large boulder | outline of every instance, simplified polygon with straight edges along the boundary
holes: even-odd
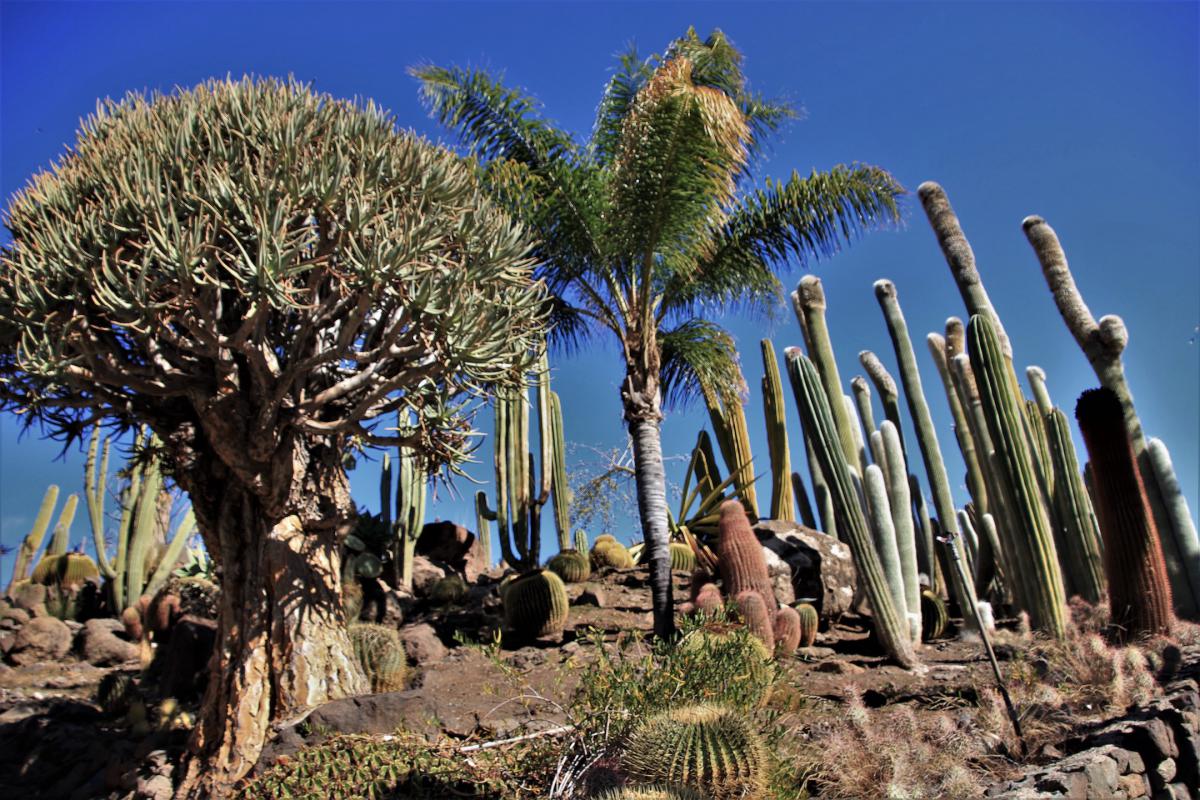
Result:
[[[811,603],[824,620],[836,619],[849,610],[855,594],[856,574],[851,554],[848,546],[832,537],[797,523],[774,520],[761,520],[753,527],[761,545],[791,569],[790,581],[795,601]],[[774,560],[768,555],[768,564]]]
[[[404,627],[399,630],[399,634],[410,664],[421,666],[444,658],[448,651],[431,625],[422,623]]]
[[[16,666],[25,666],[40,662],[60,660],[71,650],[72,638],[71,628],[62,621],[50,616],[35,617],[17,632],[11,648],[7,654],[9,661]]]
[[[435,584],[448,575],[448,570],[424,556],[418,555],[414,557],[412,573],[412,592],[417,597],[428,597]]]
[[[76,646],[83,659],[94,666],[112,666],[139,659],[139,647],[125,638],[125,629],[120,620],[108,618],[96,618],[87,621],[77,636]]]
[[[481,546],[476,535],[459,525],[446,521],[438,521],[425,524],[414,547],[416,554],[441,563],[463,576],[470,583],[475,582],[479,575],[487,571],[489,566],[484,559]]]

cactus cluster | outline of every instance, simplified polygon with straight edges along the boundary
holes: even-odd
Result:
[[[372,693],[400,691],[404,688],[408,671],[405,650],[397,631],[387,626],[369,623],[350,624],[348,631],[355,655],[370,684]]]

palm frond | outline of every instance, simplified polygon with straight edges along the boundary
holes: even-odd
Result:
[[[668,407],[683,407],[689,402],[703,395],[702,387],[710,387],[724,401],[739,402],[747,390],[739,365],[736,345],[731,335],[715,323],[701,319],[690,319],[671,330],[659,333],[661,365],[661,383],[664,402]]]
[[[637,94],[654,73],[653,58],[641,59],[636,48],[632,43],[627,50],[618,56],[618,68],[606,86],[597,110],[596,120],[589,145],[593,160],[601,166],[610,163],[619,146],[623,124]]]
[[[471,148],[472,152],[482,159],[505,158],[536,166],[574,156],[576,147],[570,136],[538,116],[536,101],[518,91],[507,88],[497,79],[483,71],[456,67],[446,68],[433,65],[422,65],[409,68],[408,72],[420,82],[420,94],[431,115],[442,124],[458,132]]]

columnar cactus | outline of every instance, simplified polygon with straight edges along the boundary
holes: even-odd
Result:
[[[744,508],[736,501],[726,501],[721,504],[717,551],[719,561],[718,565],[726,594],[736,599],[742,592],[751,591],[761,595],[767,610],[772,616],[778,607],[761,544],[752,529]]]
[[[908,614],[903,572],[901,567],[892,512],[882,471],[877,464],[868,465],[863,481],[863,492],[875,547],[882,565],[892,601],[898,613],[907,619]]]
[[[819,616],[815,607],[810,604],[802,603],[796,607],[799,620],[801,633],[799,646],[808,647],[814,645],[819,625]]]
[[[1192,577],[1199,568],[1189,568],[1188,560],[1200,558],[1200,552],[1193,536],[1189,541],[1186,530],[1176,531],[1148,454],[1146,439],[1123,368],[1122,355],[1128,341],[1128,332],[1120,317],[1111,314],[1095,320],[1075,284],[1064,251],[1054,230],[1040,216],[1029,216],[1023,222],[1023,230],[1034,251],[1060,314],[1090,363],[1102,386],[1114,392],[1123,407],[1123,422],[1129,435],[1160,538],[1178,612],[1187,617],[1200,617],[1200,576]]]
[[[480,544],[482,560],[489,568],[492,564],[491,539],[491,522],[496,521],[496,514],[487,507],[487,494],[481,490],[476,492],[475,499],[475,505],[477,525],[477,536]]]
[[[1089,455],[1095,487],[1096,512],[1104,542],[1104,557],[1112,622],[1119,638],[1129,641],[1145,635],[1168,634],[1173,624],[1171,588],[1164,563],[1159,539],[1128,430],[1122,423],[1124,410],[1117,394],[1106,388],[1084,391],[1076,405],[1076,415]]]
[[[770,512],[770,519],[789,521],[794,521],[791,470],[784,401],[783,385],[772,343],[769,339],[762,339],[760,343],[764,367],[764,376],[761,383],[771,470],[771,484],[772,490]]]
[[[569,613],[569,601],[563,581],[554,572],[542,570],[525,574],[509,583],[503,594],[505,628],[521,639],[532,639],[559,635],[563,630]]]
[[[927,337],[927,343],[942,382],[954,424],[954,433],[967,470],[967,481],[968,491],[976,507],[982,513],[987,513],[989,509],[985,481],[975,443],[967,417],[952,377],[948,359],[946,339],[936,333],[930,333]]]
[[[26,580],[29,568],[43,541],[56,505],[60,487],[56,485],[50,485],[47,489],[32,528],[23,540],[17,552],[12,574],[5,592],[6,596],[11,595],[18,581]]]
[[[622,769],[635,783],[681,785],[693,789],[714,800],[760,796],[764,790],[767,765],[766,751],[748,716],[735,710],[712,705],[698,705],[666,710],[650,717],[635,727],[629,738],[621,758]]]
[[[578,583],[586,581],[591,576],[591,563],[588,555],[573,549],[561,551],[547,562],[547,569],[555,573],[566,583]]]
[[[1176,536],[1176,540],[1189,581],[1192,586],[1200,586],[1200,543],[1190,510],[1181,488],[1168,451],[1164,443],[1156,438],[1150,438],[1147,447],[1147,454]]]
[[[1060,555],[1073,592],[1093,604],[1101,601],[1105,595],[1104,578],[1100,540],[1093,508],[1082,478],[1066,415],[1059,409],[1053,407],[1045,419],[1048,443],[1055,473],[1053,500],[1056,506],[1066,548]]]
[[[892,658],[906,668],[916,664],[906,619],[892,601],[883,569],[871,540],[870,530],[862,509],[844,452],[840,447],[828,400],[813,364],[795,348],[785,350],[785,360],[802,420],[806,430],[810,431],[816,456],[829,482],[830,491],[842,525],[844,538],[850,546],[860,583],[871,606],[877,637]]]
[[[50,542],[46,551],[46,556],[56,556],[65,554],[70,548],[70,530],[77,508],[78,496],[73,493],[68,496],[60,513],[59,519],[53,531]]]
[[[731,474],[736,492],[748,514],[758,517],[758,506],[753,474],[751,446],[744,408],[739,399],[724,400],[710,387],[701,385],[711,424],[725,463]]]
[[[1006,536],[1013,562],[1012,571],[1025,578],[1016,582],[1019,604],[1029,612],[1034,626],[1060,639],[1066,632],[1065,595],[1050,520],[1044,506],[1025,432],[1023,405],[1015,395],[1015,383],[1005,359],[999,337],[989,317],[977,314],[971,317],[968,327],[969,354],[994,447],[994,471],[1011,523],[1018,523]]]
[[[428,487],[428,475],[418,466],[416,450],[401,445],[398,449],[399,468],[396,485],[394,518],[391,500],[392,468],[389,454],[383,454],[380,487],[383,522],[391,532],[393,580],[396,585],[411,588],[416,543],[424,526]]]
[[[587,553],[589,550],[588,540],[586,531],[582,529],[577,529],[574,534],[574,549],[581,553]]]
[[[920,631],[920,589],[915,526],[911,509],[911,497],[907,469],[898,432],[890,421],[884,421],[880,431],[883,453],[885,458],[887,490],[904,584],[905,604],[909,617],[914,620],[913,635],[915,640]]]
[[[868,350],[859,352],[859,361],[874,385],[879,395],[884,412],[884,417],[895,425],[901,436],[902,446],[904,442],[901,421],[898,388],[895,380],[875,353]],[[907,451],[905,447],[906,457],[907,461]]]
[[[372,693],[401,691],[404,687],[407,676],[407,664],[404,646],[396,630],[387,626],[368,623],[359,623],[349,626],[349,633],[356,657],[369,680]]]

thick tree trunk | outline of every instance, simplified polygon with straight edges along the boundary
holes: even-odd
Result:
[[[329,700],[368,691],[349,640],[341,600],[339,547],[344,533],[343,514],[349,495],[346,474],[316,452],[292,451],[296,457],[287,476],[264,484],[278,491],[264,493],[275,502],[264,504],[262,490],[253,491],[226,473],[226,481],[210,480],[200,486],[193,472],[187,486],[207,548],[216,554],[221,568],[222,599],[218,622],[218,645],[209,664],[209,681],[178,796],[190,798],[225,798],[239,780],[254,766],[275,722]],[[208,473],[215,478],[225,471],[218,467]]]

